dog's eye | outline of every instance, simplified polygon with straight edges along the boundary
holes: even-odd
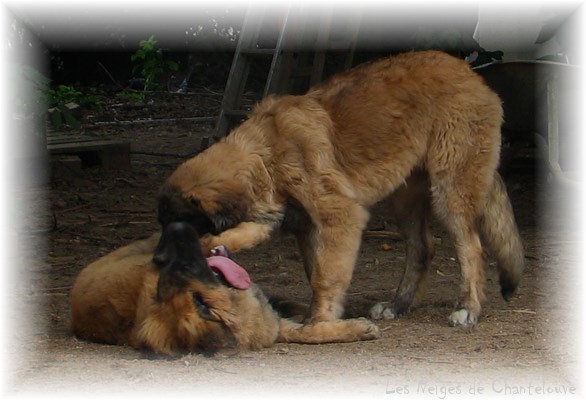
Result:
[[[195,305],[197,309],[200,316],[205,319],[212,319],[212,316],[210,312],[209,308],[205,302],[204,301],[200,293],[195,292],[192,296],[193,300],[193,302]]]

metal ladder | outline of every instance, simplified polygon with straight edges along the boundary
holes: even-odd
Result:
[[[292,80],[306,79],[306,89],[322,81],[328,51],[343,51],[347,53],[340,65],[341,70],[349,69],[352,65],[360,21],[357,17],[347,27],[347,38],[343,39],[332,37],[331,30],[334,17],[332,9],[324,9],[317,14],[301,7],[289,5],[285,11],[269,16],[267,10],[250,6],[246,13],[225,90],[220,113],[217,120],[215,140],[228,133],[231,128],[243,120],[250,111],[252,104],[243,104],[243,97],[253,61],[260,59],[271,60],[262,97],[275,93],[280,94],[295,92]],[[277,22],[278,37],[262,36],[267,17],[271,17],[272,22]]]

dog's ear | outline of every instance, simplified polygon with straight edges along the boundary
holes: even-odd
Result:
[[[248,218],[248,204],[249,200],[246,195],[239,195],[234,193],[226,192],[218,201],[217,211],[211,217],[217,232],[221,232],[234,227]]]
[[[187,286],[188,278],[183,274],[176,270],[168,269],[162,269],[159,274],[159,278],[157,286],[156,298],[157,302],[167,302],[184,291]]]
[[[184,197],[179,188],[165,183],[161,189],[158,196],[158,221],[164,227],[170,223],[180,221],[187,222],[194,226],[200,236],[209,233],[216,234],[214,225],[204,207],[199,199],[191,197]]]
[[[178,187],[168,184],[164,184],[161,188],[157,197],[158,206],[157,215],[159,222],[163,227],[172,222],[177,221],[179,217],[188,211],[188,206],[182,198],[181,192]]]
[[[249,182],[241,182],[233,180],[223,181],[221,190],[208,188],[202,189],[199,205],[203,213],[209,220],[213,226],[215,231],[213,234],[217,234],[231,228],[248,219],[249,210],[252,200],[246,186]]]

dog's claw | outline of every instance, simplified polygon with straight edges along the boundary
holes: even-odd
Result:
[[[230,258],[229,253],[225,246],[221,245],[213,248],[210,252],[213,256],[221,256]]]

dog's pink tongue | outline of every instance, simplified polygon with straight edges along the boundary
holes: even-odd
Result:
[[[249,288],[251,280],[246,270],[229,258],[221,256],[212,256],[207,258],[207,262],[210,268],[222,274],[227,282],[235,288],[244,290]]]

